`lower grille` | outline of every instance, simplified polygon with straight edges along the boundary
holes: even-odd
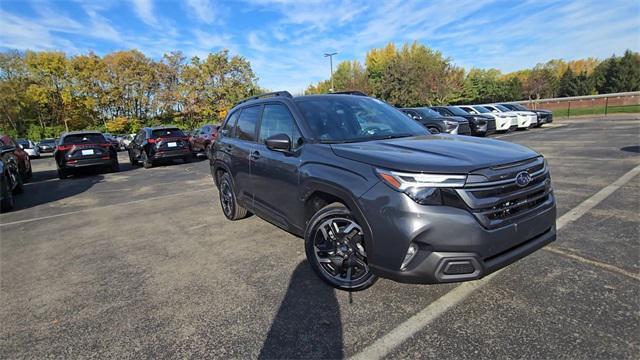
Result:
[[[460,123],[458,129],[458,134],[461,135],[467,135],[471,134],[471,132],[470,127],[468,123]]]

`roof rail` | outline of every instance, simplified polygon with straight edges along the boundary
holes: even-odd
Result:
[[[249,101],[258,99],[263,98],[276,97],[283,96],[288,98],[292,98],[293,96],[287,91],[278,91],[276,92],[271,92],[257,95],[245,98],[236,103],[236,105]]]
[[[344,91],[332,92],[328,94],[342,94],[351,95],[364,96],[368,96],[367,94],[361,91],[355,90],[352,90],[348,91]]]

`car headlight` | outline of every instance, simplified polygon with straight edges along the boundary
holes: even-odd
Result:
[[[444,191],[452,189],[463,187],[466,181],[467,175],[444,174],[406,173],[377,169],[377,173],[381,180],[394,189],[404,193],[417,203],[423,205],[444,205],[448,196],[456,196]]]
[[[443,121],[447,129],[447,130],[451,130],[455,129],[458,125],[458,122],[456,121],[449,120],[445,120]]]
[[[487,122],[486,119],[479,117],[474,117],[473,119],[476,121],[477,125],[482,126],[482,125],[486,125]]]

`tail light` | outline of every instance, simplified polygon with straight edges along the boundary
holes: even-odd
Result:
[[[154,142],[155,144],[157,140],[154,138],[151,138],[147,139],[147,142],[153,144]]]
[[[64,151],[69,150],[74,146],[72,145],[59,145],[57,148],[58,151]]]
[[[109,148],[113,145],[110,144],[98,144],[102,147]]]

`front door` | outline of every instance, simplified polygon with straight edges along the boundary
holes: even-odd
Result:
[[[251,155],[251,177],[255,211],[259,213],[283,228],[288,229],[292,226],[287,220],[295,217],[303,210],[298,199],[300,158],[301,146],[301,136],[293,117],[287,106],[281,103],[265,104],[262,115],[257,143]],[[292,141],[292,148],[289,152],[269,150],[265,144],[266,139],[277,134],[287,134]]]

